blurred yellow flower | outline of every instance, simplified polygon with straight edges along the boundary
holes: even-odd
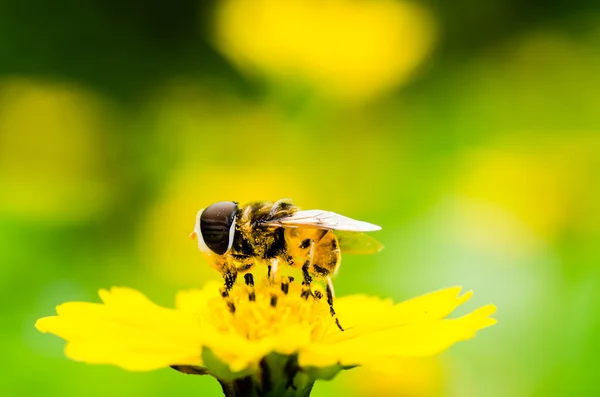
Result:
[[[586,213],[578,209],[593,206],[590,193],[594,186],[588,183],[594,176],[594,164],[600,152],[598,134],[574,132],[567,136],[549,136],[549,134],[529,133],[523,138],[524,134],[506,134],[500,142],[496,142],[493,147],[477,149],[465,156],[461,180],[457,188],[462,196],[481,202],[487,202],[512,214],[535,233],[539,237],[550,240],[557,238],[567,223],[584,223],[590,220]]]
[[[96,96],[78,86],[21,79],[11,79],[0,84],[0,178],[3,192],[0,196],[0,211],[41,222],[76,222],[97,214],[110,202],[112,197],[104,163],[102,135],[109,118],[107,106]]]
[[[542,158],[539,153],[520,153],[513,151],[489,150],[474,154],[470,159],[474,160],[468,167],[469,171],[460,192],[469,197],[492,202],[506,208],[517,215],[538,232],[544,236],[556,232],[556,227],[564,216],[565,196],[557,173]]]
[[[351,389],[354,394],[361,397],[434,397],[441,396],[444,382],[443,368],[438,358],[406,358],[383,359],[379,362],[377,368],[357,368],[355,375],[345,378],[344,388],[348,393]]]
[[[139,292],[126,288],[115,288],[99,291],[104,304],[77,302],[66,303],[57,307],[57,316],[42,318],[36,324],[38,330],[55,334],[67,340],[66,355],[72,359],[94,364],[113,364],[128,370],[141,371],[171,366],[186,373],[211,374],[219,380],[227,393],[227,387],[258,387],[263,390],[294,387],[298,393],[309,390],[316,379],[330,379],[341,370],[360,365],[377,366],[383,360],[399,357],[419,357],[437,354],[459,341],[472,338],[477,330],[493,325],[496,321],[489,317],[496,311],[493,305],[484,306],[458,319],[445,319],[453,310],[471,297],[471,291],[460,296],[460,287],[449,288],[397,304],[362,294],[340,298],[335,302],[339,317],[346,330],[340,332],[331,316],[326,299],[301,297],[302,286],[292,282],[285,293],[280,282],[263,279],[254,287],[238,284],[225,296],[221,296],[218,283],[209,283],[203,289],[181,292],[177,295],[175,309],[159,307]]]
[[[295,81],[308,83],[316,90],[330,97],[355,101],[360,101],[374,97],[403,83],[431,51],[434,38],[434,25],[430,16],[424,8],[411,2],[390,0],[285,0],[222,0],[217,7],[215,26],[215,42],[225,55],[245,71],[264,75],[279,82]]]

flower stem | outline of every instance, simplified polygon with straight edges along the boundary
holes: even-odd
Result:
[[[246,377],[234,380],[233,382],[227,382],[219,381],[222,387],[223,391],[225,397],[304,397],[308,397],[312,389],[313,383],[311,383],[302,388],[279,388],[271,390],[264,390],[257,383],[253,381],[252,377]]]
[[[308,397],[314,384],[315,379],[299,369],[296,356],[284,356],[275,354],[271,354],[261,360],[258,371],[255,374],[226,381],[219,379],[225,397],[239,397],[243,396],[254,397]]]

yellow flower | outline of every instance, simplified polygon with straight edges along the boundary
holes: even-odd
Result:
[[[281,282],[263,279],[254,287],[236,284],[226,297],[221,296],[218,283],[209,283],[203,289],[179,292],[174,309],[159,307],[139,292],[128,288],[115,288],[99,291],[103,303],[70,302],[57,307],[57,316],[42,318],[36,324],[38,330],[55,334],[67,340],[66,355],[75,360],[97,364],[113,364],[128,370],[142,371],[171,366],[185,373],[210,374],[219,380],[227,395],[239,395],[253,389],[254,395],[308,395],[315,379],[330,379],[341,370],[357,366],[375,367],[381,362],[392,358],[430,356],[445,350],[456,342],[472,338],[475,332],[497,322],[489,316],[496,312],[493,305],[485,306],[457,319],[445,319],[453,310],[471,297],[471,291],[460,296],[460,286],[428,294],[399,304],[366,295],[357,295],[339,298],[334,303],[345,332],[339,330],[330,314],[327,301],[315,290],[315,297],[301,298],[302,286],[292,281],[286,294]]]
[[[444,367],[438,358],[426,357],[404,357],[382,360],[378,368],[358,368],[350,372],[343,374],[340,391],[360,397],[439,397],[443,395],[444,383]]]
[[[412,73],[430,52],[435,34],[431,18],[424,8],[413,3],[390,0],[373,0],[369,1],[347,0],[222,0],[217,9],[215,21],[215,41],[218,48],[244,71],[265,76],[279,82],[306,83],[327,96],[354,101],[369,99],[395,87],[408,79]]]
[[[2,183],[2,193],[0,197],[0,212],[39,223],[58,224],[74,224],[87,221],[101,214],[113,203],[115,196],[108,173],[104,132],[111,129],[111,110],[109,104],[100,97],[80,86],[49,81],[41,81],[14,78],[0,81],[0,179]]]

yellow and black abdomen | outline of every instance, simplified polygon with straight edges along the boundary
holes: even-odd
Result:
[[[304,228],[287,228],[284,233],[287,251],[288,254],[293,260],[292,266],[300,269],[308,262],[310,265],[307,271],[314,276],[321,277],[325,277],[335,274],[341,261],[341,254],[336,236],[331,230],[314,229]],[[311,254],[311,243],[313,244],[312,259],[310,258]]]

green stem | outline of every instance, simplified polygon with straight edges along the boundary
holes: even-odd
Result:
[[[270,390],[266,389],[263,389],[262,385],[254,381],[252,377],[243,378],[237,379],[231,382],[219,381],[222,387],[225,397],[305,397],[309,397],[314,382],[300,387],[278,387]]]
[[[255,374],[231,380],[219,380],[223,390],[225,397],[308,397],[316,380],[300,370],[297,364],[297,357],[291,356],[271,355],[260,361],[259,370]]]

